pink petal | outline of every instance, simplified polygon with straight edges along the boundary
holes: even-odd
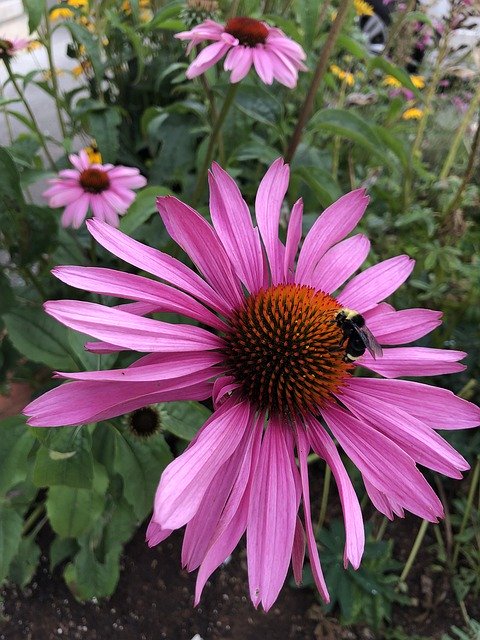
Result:
[[[266,284],[266,275],[264,269],[263,252],[260,241],[258,230],[253,228],[250,212],[234,180],[217,164],[213,163],[209,176],[210,192],[210,209],[213,225],[238,276],[242,281],[250,293],[255,293]]]
[[[332,293],[342,285],[346,280],[352,276],[365,260],[370,249],[370,242],[363,234],[359,234],[340,242],[329,249],[318,262],[312,274],[310,281],[305,281],[304,284],[310,284],[318,290],[328,293]]]
[[[273,605],[286,578],[292,552],[297,511],[295,482],[284,434],[284,425],[278,423],[271,418],[264,436],[257,469],[254,480],[248,517],[247,534],[247,557],[250,593],[255,608],[261,602],[266,612]]]
[[[86,216],[90,201],[90,197],[89,194],[84,194],[77,200],[66,206],[61,218],[61,223],[63,227],[71,226],[76,229],[80,227]]]
[[[367,269],[352,279],[337,298],[344,305],[361,313],[366,311],[398,289],[412,272],[415,262],[407,256],[398,256],[379,263]]]
[[[394,514],[404,519],[405,515],[404,510],[399,506],[397,502],[388,497],[383,492],[379,491],[364,477],[364,484],[371,501],[375,508],[392,521],[394,518]]]
[[[69,327],[96,338],[136,351],[160,352],[199,351],[221,348],[223,343],[221,339],[199,327],[190,325],[176,324],[135,316],[126,312],[111,308],[95,303],[71,300],[49,301],[44,306],[47,313]]]
[[[211,383],[201,382],[202,372],[177,380],[172,384],[161,385],[157,382],[123,383],[116,382],[80,381],[63,384],[31,402],[24,410],[24,414],[31,417],[27,422],[31,426],[43,426],[50,427],[91,423],[125,414],[150,404],[175,400],[203,400],[211,395]],[[172,387],[168,391],[162,387]]]
[[[261,44],[252,48],[253,62],[256,70],[260,78],[264,83],[268,85],[272,84],[274,75],[273,74],[273,66],[270,57]]]
[[[211,226],[194,210],[172,196],[157,197],[157,207],[169,234],[178,245],[183,248],[214,289],[233,307],[240,306],[244,300],[239,281],[233,272],[231,263],[223,247]]]
[[[303,202],[301,198],[293,205],[288,225],[284,261],[284,278],[286,282],[294,282],[294,270],[295,259],[301,238],[302,230]]]
[[[330,602],[330,598],[321,567],[315,535],[312,527],[308,475],[307,457],[310,449],[310,446],[303,425],[296,425],[297,446],[297,450],[300,467],[300,471],[302,487],[304,516],[308,551],[309,552],[310,564],[315,583],[319,592],[326,603]]]
[[[172,530],[164,530],[156,523],[151,519],[146,532],[146,538],[149,548],[157,545],[167,538],[172,532]]]
[[[348,456],[369,482],[386,496],[391,497],[408,510],[431,522],[437,522],[439,517],[443,517],[443,508],[440,501],[417,468],[413,460],[399,446],[364,422],[360,421],[344,410],[333,406],[322,409],[322,414],[332,432]]]
[[[335,445],[321,425],[311,417],[308,422],[308,435],[312,448],[320,457],[324,459],[332,471],[337,485],[341,501],[346,535],[346,540],[344,552],[344,566],[347,567],[349,560],[355,570],[359,567],[364,550],[365,540],[365,535],[361,508],[354,488]]]
[[[383,356],[374,360],[368,352],[357,361],[361,365],[388,378],[394,378],[404,376],[416,376],[436,375],[459,372],[464,370],[465,366],[457,361],[467,356],[464,352],[449,350],[418,347],[397,347],[383,350]]]
[[[189,66],[186,72],[186,77],[189,79],[196,77],[214,65],[219,60],[220,60],[229,49],[231,45],[222,41],[218,41],[206,46]]]
[[[357,224],[363,215],[369,200],[364,189],[358,189],[343,196],[324,211],[311,228],[306,237],[299,255],[296,273],[296,282],[301,283],[311,277],[318,262],[328,249],[348,235]]]
[[[232,83],[236,83],[242,80],[248,73],[253,63],[253,56],[251,48],[242,46],[238,46],[231,49],[227,55],[225,60],[224,67],[225,71],[232,70],[229,81]]]
[[[49,206],[53,208],[61,207],[66,205],[81,198],[85,191],[76,182],[76,185],[71,187],[52,187],[48,190],[44,192],[43,196],[49,197]]]
[[[246,403],[234,404],[231,402],[219,412],[215,412],[200,431],[194,444],[167,466],[161,477],[155,498],[154,519],[164,529],[176,529],[187,523],[196,513],[204,495],[217,472],[233,454],[241,441],[246,430],[251,425],[252,419],[249,407]]]
[[[278,237],[281,208],[288,187],[289,175],[289,166],[285,165],[282,158],[278,158],[270,167],[260,183],[257,193],[255,204],[255,209],[257,221],[268,258],[271,272],[272,285],[283,281],[284,248]]]
[[[219,318],[190,296],[169,286],[144,277],[105,268],[66,266],[54,268],[51,273],[67,284],[94,293],[141,301],[148,303],[147,312],[170,312],[184,315],[222,331],[226,330],[226,325]]]
[[[472,403],[458,397],[448,390],[412,381],[396,380],[389,380],[355,377],[355,388],[367,396],[368,401],[373,397],[415,416],[426,424],[434,428],[451,430],[469,428],[480,425],[480,408]]]
[[[303,575],[303,569],[305,553],[306,541],[305,532],[300,518],[297,515],[295,532],[292,553],[292,567],[295,581],[298,586],[302,583]]]
[[[132,265],[176,286],[220,312],[229,315],[231,308],[205,281],[182,263],[169,255],[147,246],[129,237],[120,231],[94,220],[87,222],[87,228],[99,244],[118,257]]]
[[[379,313],[370,319],[366,317],[366,322],[369,329],[380,343],[388,345],[406,344],[422,337],[432,331],[441,324],[442,312],[425,309],[407,309],[400,311],[394,311],[383,313]]]

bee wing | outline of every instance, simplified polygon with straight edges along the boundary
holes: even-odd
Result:
[[[367,349],[373,358],[381,357],[383,356],[383,352],[382,348],[373,335],[369,329],[365,325],[358,330],[362,338]]]

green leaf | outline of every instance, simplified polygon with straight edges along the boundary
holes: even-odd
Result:
[[[101,471],[96,467],[96,473],[93,490],[61,486],[54,486],[49,488],[46,504],[47,512],[53,530],[60,536],[64,538],[77,538],[93,527],[104,510],[105,502],[105,492],[109,481],[105,482],[106,476],[103,466],[99,465]]]
[[[50,570],[51,572],[62,562],[68,558],[72,558],[78,549],[78,545],[75,539],[55,537],[52,542],[49,549],[50,563]]]
[[[125,215],[121,218],[120,225],[120,230],[129,235],[133,233],[136,229],[147,221],[153,213],[157,212],[156,205],[156,197],[160,196],[171,195],[172,193],[168,188],[152,185],[138,191],[135,199]]]
[[[0,585],[8,574],[11,562],[18,552],[20,546],[23,523],[22,517],[12,508],[5,506],[0,503]]]
[[[337,46],[340,48],[345,49],[356,58],[359,60],[364,61],[368,60],[371,56],[365,46],[361,43],[355,40],[351,37],[345,33],[340,33],[337,42]]]
[[[90,370],[111,369],[118,357],[118,353],[106,354],[97,354],[86,350],[84,345],[87,341],[91,341],[91,336],[69,329],[67,329],[68,342],[72,353],[76,356],[77,361],[81,363],[86,370]]]
[[[36,30],[40,23],[45,9],[45,0],[23,0],[24,9],[28,15],[28,25],[30,34]]]
[[[369,61],[367,67],[368,71],[375,69],[379,69],[385,72],[385,73],[394,77],[402,84],[402,86],[412,91],[419,100],[423,102],[423,95],[419,90],[412,82],[408,73],[404,69],[393,64],[385,58],[381,56],[373,56]]]
[[[75,39],[85,47],[88,57],[92,64],[97,82],[99,83],[103,80],[104,70],[104,65],[101,58],[101,54],[98,39],[89,32],[87,28],[76,22],[67,19],[62,26],[69,29]]]
[[[3,147],[0,147],[0,174],[2,178],[0,181],[0,202],[5,206],[15,208],[18,206],[23,206],[25,203],[20,185],[20,176],[11,156]]]
[[[20,307],[3,316],[9,337],[16,349],[23,355],[35,362],[43,363],[55,370],[68,370],[77,369],[76,363],[72,357],[68,343],[67,329],[40,309],[24,308]]]
[[[8,580],[19,586],[21,588],[25,588],[32,579],[36,571],[39,561],[41,553],[40,547],[36,543],[33,536],[21,538],[17,554],[13,559],[10,565],[8,573]]]
[[[27,478],[29,467],[28,456],[32,448],[34,441],[30,432],[26,425],[24,416],[20,415],[4,419],[0,421],[0,458],[2,462],[0,466],[0,496],[5,494],[13,487]]]
[[[114,469],[123,478],[124,494],[125,498],[133,508],[138,519],[143,520],[152,508],[154,494],[162,471],[172,459],[172,455],[163,435],[157,434],[145,440],[138,439],[125,430],[113,429],[112,433],[115,442]]]
[[[174,402],[163,404],[162,417],[162,427],[171,433],[184,440],[191,441],[198,431],[210,416],[211,411],[198,402],[192,401],[184,401],[182,402]]]
[[[408,167],[410,163],[410,156],[405,146],[403,139],[393,134],[384,127],[377,125],[372,125],[372,128],[375,133],[390,150],[394,153],[401,163],[404,168]]]
[[[124,544],[133,536],[139,524],[139,521],[136,516],[133,507],[123,498],[117,503],[116,503],[108,521],[104,528],[102,544],[106,549],[112,548],[119,544]]]
[[[311,167],[302,166],[293,168],[293,175],[298,176],[307,184],[314,193],[320,204],[325,208],[334,202],[341,195],[339,187],[331,175],[327,172],[316,167]]]
[[[385,150],[382,143],[369,123],[360,116],[354,112],[341,109],[325,109],[316,113],[312,118],[309,125],[313,131],[326,131],[353,141],[360,145],[368,152],[377,156],[385,163]]]
[[[107,107],[101,111],[95,110],[88,114],[88,128],[92,136],[96,141],[99,150],[102,155],[103,163],[116,163],[119,146],[119,126],[122,120],[119,111],[113,107]]]
[[[34,430],[37,434],[47,431],[48,443],[41,447],[37,453],[33,475],[33,482],[40,487],[55,486],[59,485],[77,488],[91,489],[94,472],[93,456],[91,450],[91,437],[86,427],[78,428],[65,427],[46,429],[38,428]]]
[[[235,99],[235,106],[241,111],[254,120],[270,126],[277,126],[279,120],[280,120],[283,108],[281,102],[276,99],[269,91],[262,87],[242,84],[237,91]]]
[[[64,579],[75,597],[81,601],[89,599],[94,597],[98,598],[111,596],[114,591],[118,582],[120,571],[120,566],[119,562],[121,551],[120,545],[110,549],[106,554],[103,563],[96,558],[94,551],[88,545],[84,545],[74,559],[73,563],[66,566],[64,573]]]

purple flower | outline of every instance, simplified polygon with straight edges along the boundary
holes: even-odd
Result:
[[[146,178],[141,176],[138,169],[119,165],[91,163],[85,150],[81,150],[78,155],[70,155],[69,159],[74,169],[61,170],[57,178],[48,181],[52,186],[42,194],[49,200],[49,206],[53,208],[65,206],[61,221],[63,227],[71,226],[75,228],[80,227],[90,208],[94,217],[116,227],[118,223],[118,215],[124,214],[135,199],[135,193],[131,190],[146,186]]]
[[[0,59],[8,58],[12,58],[17,52],[27,48],[29,40],[25,38],[0,38]]]
[[[272,84],[274,79],[292,89],[297,85],[298,70],[307,70],[302,61],[307,58],[301,46],[286,36],[280,29],[272,27],[263,22],[247,17],[238,17],[230,19],[224,26],[210,19],[188,31],[176,34],[176,38],[189,41],[187,53],[195,46],[206,41],[215,41],[203,49],[187,69],[187,78],[191,79],[205,72],[226,54],[224,69],[231,72],[230,81],[235,84],[245,77],[253,64],[258,75],[265,84]]]
[[[296,580],[300,582],[306,545],[314,578],[323,599],[329,601],[311,521],[307,457],[311,449],[330,465],[339,490],[346,530],[344,564],[359,567],[364,547],[364,529],[359,502],[334,440],[359,469],[373,504],[390,519],[408,510],[434,523],[443,515],[442,505],[416,464],[458,479],[469,464],[434,430],[468,428],[480,423],[480,409],[449,391],[401,378],[462,372],[464,352],[405,345],[427,334],[441,324],[441,313],[418,308],[397,311],[385,301],[410,275],[415,264],[407,255],[392,257],[355,275],[369,253],[370,243],[363,234],[349,235],[360,221],[369,200],[362,189],[346,194],[322,213],[301,243],[303,201],[293,204],[284,244],[279,238],[280,215],[289,180],[289,168],[278,158],[263,177],[255,201],[256,226],[234,180],[215,163],[209,176],[211,225],[193,209],[172,196],[158,198],[158,209],[169,234],[196,264],[199,274],[169,255],[146,246],[96,219],[86,222],[91,234],[102,246],[121,259],[158,279],[93,267],[65,266],[53,270],[61,281],[81,289],[131,301],[116,307],[75,300],[46,302],[45,311],[65,325],[100,340],[87,346],[98,353],[128,350],[146,353],[125,369],[55,374],[73,380],[34,400],[25,410],[31,426],[77,425],[103,420],[158,402],[213,398],[214,412],[187,449],[164,470],[159,484],[147,536],[150,545],[158,544],[174,530],[186,526],[181,562],[190,571],[198,568],[196,603],[209,576],[231,553],[246,532],[250,596],[254,604],[268,610],[278,597],[291,561]],[[345,306],[362,314],[370,331],[384,347],[382,356],[375,359],[368,351],[353,363],[346,356],[345,336],[336,316]],[[176,324],[144,317],[151,312],[176,312],[203,325]],[[376,377],[352,375],[356,365]]]

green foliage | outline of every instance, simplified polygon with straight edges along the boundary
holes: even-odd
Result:
[[[480,636],[480,623],[474,619],[470,619],[467,626],[462,629],[455,626],[451,626],[451,631],[452,635],[447,634],[443,634],[441,640],[477,640]]]

